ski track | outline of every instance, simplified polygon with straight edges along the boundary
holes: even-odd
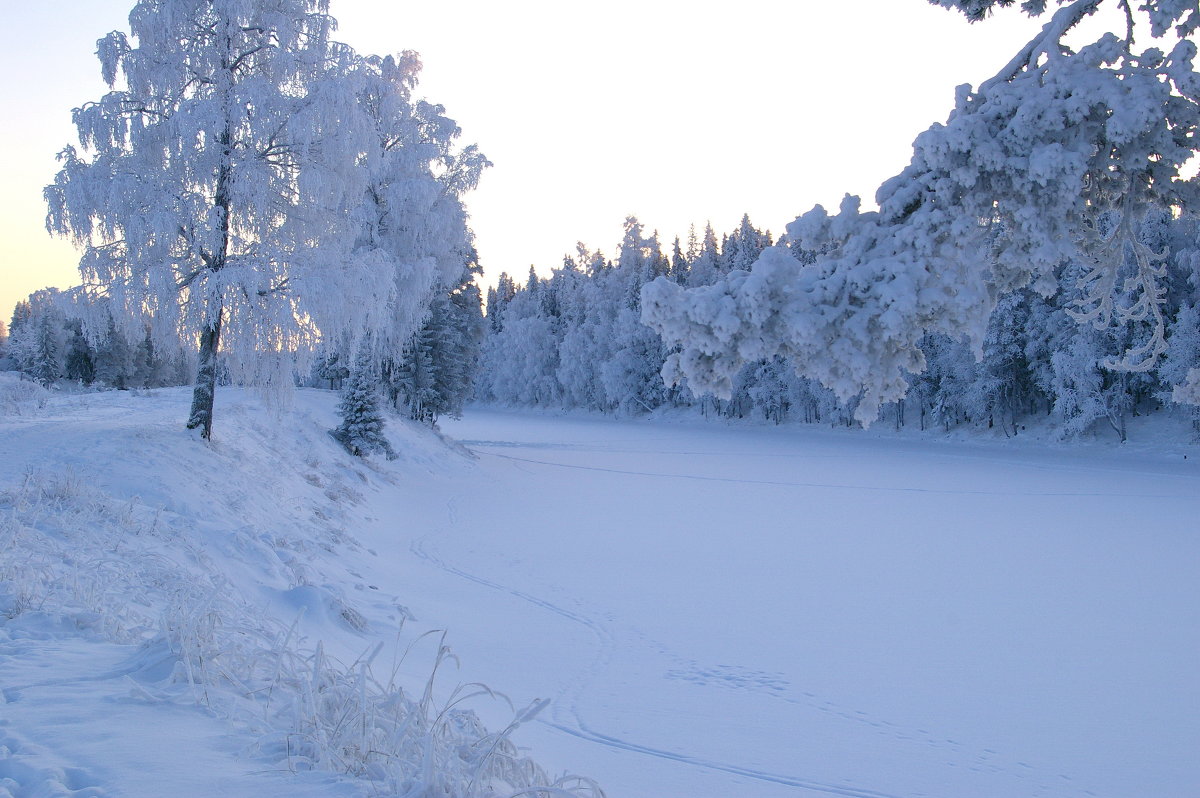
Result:
[[[610,662],[615,645],[614,638],[604,625],[586,616],[534,595],[468,572],[449,564],[429,550],[429,543],[439,532],[433,532],[411,543],[410,549],[419,559],[449,574],[516,598],[564,618],[589,630],[597,638],[598,652],[572,690],[565,694],[566,700],[552,703],[553,721],[538,717],[538,722],[577,738],[600,745],[708,770],[717,771],[770,783],[850,798],[906,798],[897,794],[862,788],[830,784],[795,775],[774,773],[655,747],[606,734],[594,728],[584,720],[579,709],[583,694]],[[936,748],[947,748],[961,754],[967,753],[961,744],[953,740],[935,738],[925,729],[907,729],[892,722],[874,719],[868,713],[842,708],[811,693],[803,693],[807,700],[777,695],[778,700],[874,727],[902,741],[919,741]],[[986,748],[976,753],[970,769],[977,770],[986,764],[992,772],[1002,773],[1023,780],[1036,775],[1042,780],[1049,778],[1046,771],[1026,762],[1008,761],[1003,768],[995,750]],[[1058,779],[1071,780],[1070,776],[1059,774]],[[451,510],[452,526],[458,522]],[[1094,796],[1092,792],[1084,790],[1081,795]]]
[[[564,618],[589,630],[597,640],[597,653],[573,689],[566,694],[566,702],[556,701],[552,706],[553,720],[537,719],[542,723],[572,736],[600,745],[704,769],[727,773],[766,782],[849,798],[903,798],[896,794],[824,783],[800,776],[780,774],[702,758],[637,743],[597,731],[584,721],[579,708],[582,696],[588,687],[610,662],[615,645],[613,636],[603,624],[583,614],[565,608],[545,599],[468,572],[447,563],[430,550],[429,541],[439,533],[435,531],[413,542],[409,548],[419,559],[449,574],[516,598]],[[455,500],[447,502],[447,511],[451,527],[456,526],[458,522]],[[846,714],[847,719],[863,720]]]
[[[443,560],[430,546],[435,538],[447,530],[443,527],[416,540],[409,546],[412,553],[424,562],[448,574],[513,597],[586,628],[596,640],[596,655],[577,681],[552,704],[551,719],[538,718],[538,722],[579,739],[604,746],[693,767],[844,798],[903,798],[896,794],[868,788],[822,782],[800,775],[772,772],[660,748],[604,733],[585,721],[580,710],[583,696],[610,663],[616,647],[614,636],[604,624],[578,611],[569,609],[551,601],[464,570]],[[928,729],[909,727],[872,717],[869,713],[848,709],[808,692],[799,693],[786,684],[772,693],[777,700],[874,727],[879,734],[888,734],[903,742],[918,742],[955,752],[961,764],[972,770],[985,769],[1026,782],[1030,786],[1050,780],[1053,771],[1024,761],[1008,760],[989,747],[972,752],[958,741],[936,737]],[[749,480],[684,474],[647,472],[552,462],[482,451],[473,447],[542,448],[584,451],[588,448],[575,444],[533,444],[490,441],[465,441],[471,452],[509,461],[519,470],[525,464],[648,477],[684,479],[738,484],[921,493],[1010,496],[1114,496],[1110,493],[1030,493],[941,489],[901,488],[839,484]],[[450,530],[459,525],[456,499],[449,499],[446,508]],[[1071,777],[1060,773],[1056,778],[1071,781]],[[1080,790],[1080,795],[1093,796],[1092,791]],[[1173,494],[1160,498],[1184,498]]]
[[[552,713],[555,719],[538,721],[562,732],[593,743],[709,770],[722,772],[786,786],[798,787],[817,792],[851,798],[903,798],[894,794],[821,783],[801,777],[767,772],[651,747],[608,735],[591,728],[583,719],[579,710],[580,699],[587,688],[610,661],[614,645],[611,633],[601,624],[585,616],[533,595],[472,574],[447,563],[428,550],[428,541],[438,533],[431,533],[413,543],[409,548],[419,559],[452,575],[517,598],[587,628],[598,640],[598,653],[575,688],[569,693],[565,707],[556,701]],[[562,717],[567,712],[575,723],[568,723]]]

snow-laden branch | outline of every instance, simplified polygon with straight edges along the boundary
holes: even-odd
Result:
[[[1062,7],[1054,13],[1051,19],[1034,38],[1013,57],[1008,64],[993,77],[980,85],[978,92],[984,94],[997,84],[1011,81],[1027,69],[1036,68],[1043,56],[1056,56],[1061,54],[1062,38],[1085,18],[1095,12],[1103,0],[1075,0],[1070,4]]]

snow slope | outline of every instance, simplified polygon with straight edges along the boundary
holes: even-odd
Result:
[[[397,595],[393,564],[372,567],[377,556],[354,536],[370,524],[372,502],[405,473],[448,472],[464,458],[427,431],[397,423],[393,438],[407,456],[383,471],[349,456],[325,433],[335,424],[334,395],[305,391],[292,409],[273,417],[240,391],[222,391],[218,438],[209,446],[182,429],[189,391],[36,397],[9,403],[0,423],[0,763],[0,796],[171,796],[506,795],[528,786],[554,783],[502,735],[488,733],[468,709],[487,688],[460,685],[441,637],[416,631]],[[503,709],[501,728],[542,708]]]
[[[278,419],[235,390],[219,396],[215,444],[206,447],[181,429],[186,391],[29,399],[0,412],[0,759],[0,794],[22,795],[300,795],[448,794],[550,780],[508,743],[528,746],[547,772],[594,775],[613,798],[1074,796],[1184,798],[1200,794],[1200,592],[1199,471],[1181,443],[1159,452],[1097,447],[939,443],[807,428],[735,428],[697,423],[633,422],[477,410],[442,427],[461,447],[395,421],[388,428],[400,460],[363,462],[345,456],[323,431],[334,425],[334,396],[304,390]],[[485,732],[511,723],[515,710],[486,694],[463,703],[476,714],[443,713],[456,688],[478,681],[507,694],[517,711],[551,702],[503,740]],[[387,757],[370,754],[387,741],[398,743]]]

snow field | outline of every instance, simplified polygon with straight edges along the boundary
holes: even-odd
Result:
[[[610,796],[634,798],[772,798],[833,795],[863,798],[1192,797],[1200,783],[1200,688],[1195,677],[1200,625],[1197,461],[1170,429],[1139,431],[1140,448],[1094,445],[1048,446],[1029,437],[983,444],[808,427],[737,427],[676,420],[631,422],[477,409],[442,428],[459,443],[393,420],[387,430],[399,459],[352,460],[330,439],[336,396],[306,390],[274,418],[237,390],[219,396],[216,441],[207,446],[182,430],[186,390],[21,398],[0,424],[0,788],[12,795],[180,795],[507,795],[570,770],[595,776]],[[591,782],[566,779],[560,788],[599,795]]]
[[[1200,746],[1200,687],[1194,677],[1200,615],[1197,470],[1192,459],[1111,447],[1056,447],[1025,440],[1005,446],[939,442],[808,428],[731,428],[713,424],[629,422],[475,410],[443,427],[481,457],[469,498],[458,488],[439,511],[434,480],[410,487],[425,497],[427,536],[408,545],[433,566],[417,595],[442,598],[417,612],[449,619],[467,663],[484,661],[513,695],[556,698],[528,739],[546,761],[564,760],[600,777],[610,794],[636,796],[1068,796],[1193,795],[1200,779],[1194,753]],[[556,661],[529,663],[530,649]]]

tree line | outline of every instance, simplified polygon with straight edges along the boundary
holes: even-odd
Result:
[[[14,369],[47,387],[66,381],[83,386],[119,389],[150,388],[190,384],[196,354],[181,346],[165,347],[156,342],[148,328],[139,337],[130,337],[107,303],[95,300],[86,308],[77,306],[74,295],[49,288],[35,292],[15,306],[6,338],[0,335],[0,351]],[[103,319],[99,325],[89,325],[84,318]]]
[[[458,416],[473,394],[485,324],[477,278],[481,271],[473,250],[456,283],[435,293],[417,330],[392,354],[379,355],[369,339],[363,342],[327,342],[304,359],[314,364],[307,373],[295,376],[295,385],[340,390],[344,395],[335,437],[356,455],[387,450],[383,405],[413,420],[432,425],[442,416]],[[165,348],[157,343],[148,326],[140,338],[130,339],[110,303],[81,293],[50,288],[35,292],[17,304],[8,327],[0,320],[0,362],[47,387],[69,384],[87,388],[121,390],[193,385],[198,349],[179,345]],[[235,384],[235,374],[218,358],[217,383]]]
[[[422,422],[458,412],[472,390],[482,400],[638,414],[667,406],[694,406],[712,414],[869,423],[884,415],[901,425],[987,424],[1015,435],[1025,417],[1048,414],[1066,435],[1108,423],[1124,438],[1128,416],[1158,409],[1171,400],[1200,404],[1193,233],[1200,181],[1188,175],[1200,138],[1200,75],[1193,67],[1200,16],[1193,3],[1074,0],[1021,2],[1023,12],[1047,19],[1040,33],[991,79],[958,90],[951,116],[918,136],[910,165],[878,188],[875,211],[849,196],[832,215],[819,205],[789,224],[778,241],[748,220],[719,239],[710,227],[669,248],[631,217],[613,261],[582,246],[547,278],[501,279],[480,318],[473,239],[462,200],[488,163],[437,105],[414,98],[419,57],[361,55],[330,37],[336,23],[318,0],[219,0],[181,5],[139,0],[128,32],[111,32],[96,47],[109,93],[73,112],[80,141],[61,152],[62,168],[46,191],[49,229],[79,244],[82,283],[68,301],[89,312],[55,318],[56,297],[34,299],[12,320],[10,351],[34,378],[149,384],[171,379],[155,360],[195,366],[189,426],[211,435],[214,390],[224,380],[285,389],[298,382],[376,386],[343,417],[370,415],[375,393]],[[1077,26],[1108,4],[1121,12],[1122,24],[1093,41],[1076,41]],[[1007,0],[930,0],[977,21],[1012,3]]]
[[[809,258],[800,261],[785,247],[767,248],[749,271],[734,270],[712,285],[689,288],[660,277],[643,290],[643,318],[673,349],[663,368],[666,378],[728,398],[745,363],[778,357],[835,393],[864,425],[876,420],[884,407],[905,398],[931,361],[929,342],[962,340],[981,355],[1000,302],[1014,292],[1031,291],[1049,301],[1068,296],[1071,316],[1104,338],[1124,338],[1125,349],[1104,360],[1098,381],[1143,384],[1167,353],[1172,317],[1169,252],[1154,247],[1152,230],[1162,215],[1181,220],[1200,208],[1200,183],[1193,174],[1200,124],[1200,75],[1194,68],[1200,14],[1195,3],[1119,0],[1061,0],[1054,8],[1044,0],[1027,0],[1019,5],[1029,15],[1046,19],[1043,27],[995,76],[975,86],[959,86],[950,117],[917,136],[910,165],[878,187],[875,210],[866,210],[858,197],[847,196],[835,214],[818,205],[786,226],[786,237]],[[979,22],[1013,0],[931,0]],[[1172,388],[1173,399],[1200,404],[1199,367]],[[1089,41],[1080,23],[1110,9],[1112,29]],[[1125,372],[1129,377],[1110,378],[1103,372]]]
[[[488,293],[487,331],[477,395],[481,400],[511,405],[583,409],[616,414],[642,414],[664,408],[687,408],[711,416],[846,425],[855,423],[858,396],[845,401],[819,381],[799,374],[795,363],[780,355],[749,360],[734,374],[726,397],[691,388],[686,378],[668,387],[660,374],[677,347],[671,347],[641,321],[642,288],[660,277],[685,290],[712,286],[749,267],[772,244],[785,250],[801,269],[812,268],[819,254],[787,238],[773,243],[770,232],[757,229],[746,216],[738,228],[717,238],[710,226],[665,250],[656,233],[648,234],[637,218],[628,218],[615,260],[582,245],[546,278],[531,271],[523,286],[504,274]],[[882,419],[898,427],[937,428],[984,427],[1015,435],[1031,420],[1049,423],[1064,436],[1076,436],[1103,427],[1125,440],[1129,418],[1169,408],[1198,420],[1196,409],[1172,404],[1172,391],[1200,361],[1200,226],[1194,216],[1175,217],[1163,211],[1148,218],[1138,233],[1140,242],[1164,255],[1162,276],[1165,351],[1151,370],[1131,371],[1116,366],[1132,345],[1152,333],[1153,319],[1130,319],[1101,328],[1078,323],[1077,305],[1086,288],[1086,266],[1066,261],[1054,272],[1059,289],[1048,297],[1026,286],[1001,297],[988,318],[979,352],[966,341],[937,331],[920,338],[925,369],[903,374],[910,385],[906,395],[879,408]]]

